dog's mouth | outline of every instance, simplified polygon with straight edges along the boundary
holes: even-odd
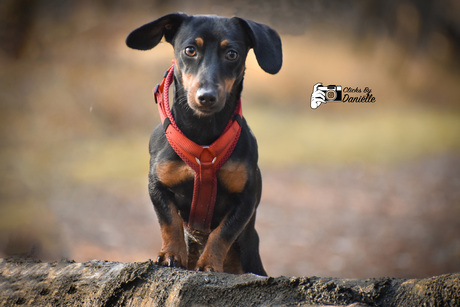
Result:
[[[188,100],[188,103],[191,109],[199,116],[210,116],[218,112],[223,109],[224,103],[216,103],[210,106],[202,105],[194,100]]]

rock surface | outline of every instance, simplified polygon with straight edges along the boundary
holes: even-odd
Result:
[[[29,306],[207,306],[296,306],[339,305],[368,306],[460,306],[460,273],[449,274],[421,279],[403,279],[387,278],[365,279],[351,279],[308,277],[262,277],[251,274],[235,275],[220,273],[207,273],[188,271],[180,269],[160,267],[151,262],[123,263],[94,260],[84,263],[78,263],[67,261],[44,263],[21,259],[9,258],[0,260],[0,306],[24,305]]]

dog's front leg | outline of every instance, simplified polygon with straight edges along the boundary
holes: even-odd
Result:
[[[254,214],[255,206],[255,200],[253,200],[248,202],[246,201],[237,206],[227,214],[218,227],[211,232],[209,236],[205,247],[202,254],[197,262],[196,269],[202,271],[209,271],[224,272],[224,261],[230,248]]]
[[[168,206],[168,210],[162,214],[158,214],[160,226],[162,242],[162,246],[157,258],[157,263],[164,266],[175,267],[187,267],[187,254],[184,236],[183,221],[174,205],[171,202]],[[157,213],[159,211],[157,206],[155,206]]]
[[[226,239],[222,236],[222,231],[224,227],[224,221],[219,226],[219,227],[212,231],[208,238],[205,248],[196,265],[196,269],[202,271],[210,271],[223,272],[223,266],[224,260],[233,241]]]

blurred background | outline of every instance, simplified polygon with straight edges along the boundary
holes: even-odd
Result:
[[[270,25],[280,33],[283,43],[284,63],[280,74],[268,75],[259,68],[252,52],[248,57],[243,103],[244,114],[257,137],[264,187],[256,225],[260,236],[262,258],[269,275],[356,277],[420,277],[460,271],[460,101],[459,97],[460,3],[454,0],[422,1],[338,1],[254,0],[202,1],[0,0],[0,257],[23,255],[49,261],[65,258],[83,261],[94,259],[117,261],[142,261],[155,258],[161,244],[158,223],[147,192],[148,142],[151,131],[160,121],[151,91],[171,63],[173,51],[169,44],[163,43],[147,53],[130,49],[123,43],[130,31],[167,13],[178,11],[194,14],[236,15]],[[329,103],[314,110],[310,108],[310,95],[316,82],[371,89],[376,103]]]

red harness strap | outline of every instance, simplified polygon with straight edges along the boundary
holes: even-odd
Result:
[[[199,145],[187,138],[177,126],[171,113],[169,105],[169,86],[173,83],[174,67],[174,63],[166,73],[160,85],[157,85],[154,91],[154,96],[158,106],[162,124],[165,130],[165,134],[171,146],[181,159],[194,170],[195,174],[194,179],[194,186],[193,197],[188,225],[190,229],[202,232],[209,233],[216,200],[217,188],[217,171],[227,160],[233,151],[239,138],[241,130],[241,126],[240,122],[242,118],[241,101],[238,102],[235,112],[235,116],[229,121],[223,133],[215,142],[208,146]]]

